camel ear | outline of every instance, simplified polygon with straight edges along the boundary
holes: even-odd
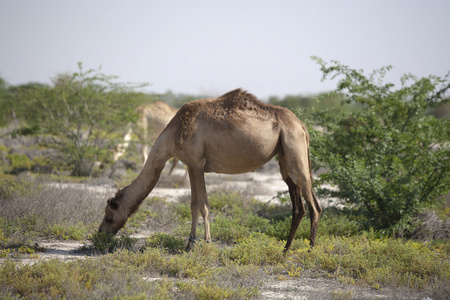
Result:
[[[118,209],[118,205],[117,202],[115,202],[113,198],[109,198],[107,201],[107,206],[108,204],[111,208],[115,210]]]

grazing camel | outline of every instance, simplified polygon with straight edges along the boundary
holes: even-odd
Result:
[[[292,112],[284,108],[261,103],[252,95],[240,89],[235,89],[216,99],[203,99],[190,102],[181,107],[175,116],[157,139],[140,174],[131,184],[118,191],[114,198],[108,199],[104,218],[98,231],[114,234],[123,227],[128,217],[135,212],[147,195],[151,192],[158,180],[167,160],[173,157],[187,165],[191,186],[191,205],[192,223],[187,249],[191,249],[194,244],[199,213],[203,216],[205,240],[211,241],[209,217],[210,207],[206,191],[204,173],[208,172],[236,174],[254,171],[269,161],[273,156],[278,155],[281,175],[288,187],[292,203],[292,222],[284,252],[288,251],[300,222],[305,213],[305,209],[301,196],[305,199],[310,215],[311,224],[310,245],[314,246],[321,209],[312,188],[312,177],[309,153],[309,136],[306,128]]]

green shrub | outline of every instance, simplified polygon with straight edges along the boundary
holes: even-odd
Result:
[[[24,126],[13,131],[11,134],[12,137],[15,138],[19,135],[20,136],[36,135],[37,134],[40,132],[40,126],[38,125],[34,125],[30,127]]]
[[[216,245],[212,243],[208,243],[204,241],[198,241],[195,246],[194,249],[188,252],[185,252],[178,256],[173,257],[173,259],[169,261],[169,266],[172,271],[178,270],[176,274],[183,277],[190,278],[203,278],[210,272],[220,265],[219,259],[220,255],[220,252]]]
[[[160,247],[166,249],[168,252],[173,254],[182,252],[185,246],[185,243],[183,239],[164,233],[157,233],[152,235],[152,236],[148,238],[145,245],[151,247]]]
[[[321,131],[315,130],[310,126],[312,160],[315,168],[322,167],[327,171],[319,175],[318,185],[328,183],[338,189],[321,188],[322,194],[342,199],[347,209],[355,214],[364,216],[365,228],[387,229],[386,233],[399,232],[407,225],[407,219],[416,214],[421,208],[437,203],[439,196],[447,194],[450,188],[450,119],[439,119],[425,114],[427,109],[439,106],[450,101],[445,95],[450,88],[450,75],[443,79],[431,76],[427,78],[418,79],[412,76],[402,77],[402,86],[397,90],[392,83],[383,84],[383,77],[390,67],[375,71],[369,76],[334,61],[329,66],[319,59],[315,59],[320,63],[324,77],[339,78],[336,93],[344,96],[343,103],[355,103],[363,107],[360,111],[345,113],[333,110],[323,111],[297,111],[301,119],[310,121],[321,127]],[[399,228],[394,228],[396,224],[401,224]]]
[[[211,210],[217,212],[221,211],[222,212],[227,212],[231,210],[236,208],[240,208],[245,210],[255,206],[256,200],[242,197],[239,193],[231,191],[216,191],[208,195]]]
[[[345,237],[356,236],[360,234],[362,229],[360,225],[355,221],[351,220],[346,216],[341,214],[332,216],[326,216],[326,209],[325,212],[319,223],[319,234],[323,236],[336,236]]]
[[[106,253],[115,251],[119,249],[131,249],[137,241],[137,239],[129,238],[131,237],[125,236],[115,237],[111,235],[106,233],[97,232],[92,235],[89,239],[92,243],[94,250],[100,253]]]
[[[10,162],[10,166],[12,170],[17,169],[24,169],[29,170],[31,167],[32,163],[30,159],[24,154],[13,153],[7,155],[7,158]]]
[[[191,214],[190,207],[188,204],[182,203],[178,203],[180,204],[174,205],[174,209],[176,214],[177,215],[180,222],[184,222],[192,220],[191,219]]]
[[[56,224],[50,225],[48,229],[46,231],[47,235],[48,235],[54,238],[68,240],[68,239],[73,240],[81,240],[85,238],[88,234],[88,229],[83,223],[79,222],[79,223],[75,225],[61,224]]]
[[[224,250],[224,256],[234,262],[245,265],[251,264],[254,265],[272,265],[280,263],[284,261],[283,248],[284,250],[284,244],[264,234],[258,233],[252,233],[249,237],[239,240],[238,243],[231,248]]]
[[[250,233],[249,228],[239,223],[241,221],[221,214],[214,219],[211,223],[211,233],[212,237],[226,243],[231,243],[235,242],[240,239],[247,237]]]
[[[0,225],[3,229],[4,234],[8,237],[14,236],[32,237],[37,236],[41,230],[45,229],[45,225],[41,217],[36,215],[27,215],[29,216],[18,217],[9,219],[3,218],[5,217],[0,217]]]
[[[8,198],[15,194],[21,195],[25,195],[30,193],[31,188],[32,184],[32,181],[28,179],[23,177],[19,177],[11,175],[8,175],[0,173],[0,201],[4,201]]]
[[[49,169],[49,170],[53,169],[53,163],[51,159],[47,157],[41,156],[37,156],[33,158],[32,163],[32,167],[33,171],[37,172],[37,173],[41,172],[38,170],[45,168]]]
[[[211,209],[212,210],[220,211],[226,208],[238,206],[242,206],[243,203],[242,203],[240,195],[236,192],[230,192],[218,191],[208,195],[209,200]]]

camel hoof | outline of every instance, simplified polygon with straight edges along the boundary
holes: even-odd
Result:
[[[185,251],[186,249],[186,253],[187,252],[191,251],[194,247],[194,245],[196,242],[196,240],[191,238],[189,238],[187,245]]]

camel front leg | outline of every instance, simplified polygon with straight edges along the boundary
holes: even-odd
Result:
[[[191,230],[188,243],[186,250],[191,250],[194,246],[196,235],[196,230],[198,222],[199,213],[201,212],[204,222],[205,241],[211,241],[210,228],[209,217],[210,211],[210,207],[207,195],[204,176],[203,169],[199,167],[188,167],[188,171],[190,179],[191,187],[191,213],[192,217]]]

